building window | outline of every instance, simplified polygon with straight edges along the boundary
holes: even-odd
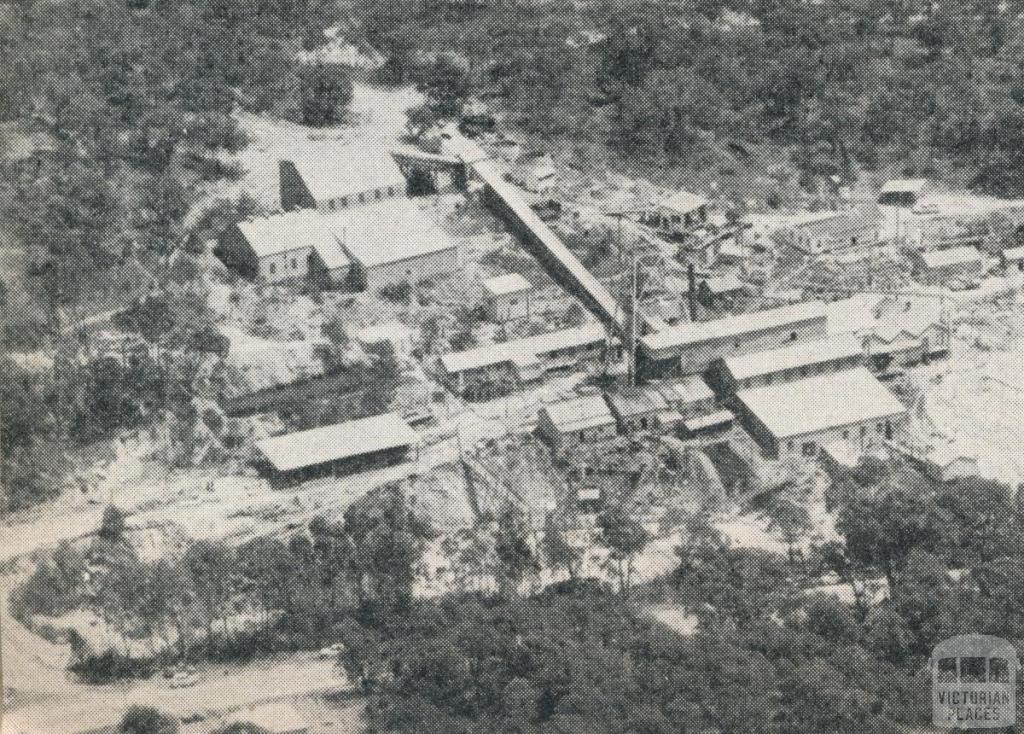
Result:
[[[358,195],[358,199],[359,203],[365,203],[365,197],[363,193],[359,193]]]
[[[861,426],[860,429],[860,435],[862,438],[866,436],[867,432],[867,427],[865,426]]]
[[[842,438],[845,439],[849,439],[849,430],[843,430],[842,433]]]
[[[648,427],[648,422],[646,417],[644,417],[640,419],[640,425],[641,429],[647,429]]]
[[[510,298],[509,303],[510,306],[514,306],[518,304],[518,300],[515,298]]]
[[[395,196],[395,189],[393,186],[389,186],[388,189],[388,194],[391,198]]]
[[[876,432],[880,435],[884,432],[884,428],[882,423],[880,422],[876,424]]]
[[[768,384],[772,384],[774,376],[771,374],[767,374],[765,380],[767,385]]]
[[[340,200],[340,207],[346,207],[347,205],[347,197],[342,197]]]
[[[816,455],[816,444],[813,442],[805,442],[802,446],[802,454],[806,457],[812,457]]]
[[[335,200],[329,200],[328,203],[328,208],[331,212],[335,210]]]
[[[734,348],[738,349],[740,346],[740,341],[739,339],[735,339],[733,344]]]
[[[270,263],[268,267],[268,270],[270,275],[274,275],[276,272],[276,264],[274,263]]]
[[[790,341],[796,341],[798,337],[797,331],[796,333],[795,331],[790,333]]]
[[[298,269],[297,259],[293,257],[292,259],[291,257],[291,265],[292,269]]]
[[[580,431],[579,434],[579,441],[582,443],[586,442],[586,435],[584,431]]]
[[[375,191],[375,197],[378,201],[382,199],[382,195],[380,190],[379,189]]]
[[[791,452],[794,448],[794,441],[791,440],[787,442],[787,449]]]
[[[809,372],[808,368],[803,366],[800,370],[800,374],[804,377],[808,376]]]

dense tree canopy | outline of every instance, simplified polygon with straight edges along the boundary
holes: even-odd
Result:
[[[511,121],[572,151],[588,145],[612,150],[612,157],[627,165],[658,163],[696,171],[707,166],[739,187],[745,168],[764,174],[757,161],[748,160],[751,145],[768,144],[788,155],[808,187],[820,176],[852,176],[862,167],[953,176],[999,195],[1024,192],[1024,179],[1016,174],[1024,71],[1019,62],[1024,27],[1016,20],[1021,9],[1017,1],[999,5],[989,0],[936,4],[930,2],[755,0],[672,2],[610,1],[539,9],[528,3],[502,3],[500,7],[438,13],[430,0],[417,0],[398,9],[383,0],[360,0],[360,11],[369,39],[392,53],[394,78],[408,80],[426,72],[428,93],[437,112],[457,113],[461,105],[441,101],[482,92],[509,111]],[[415,50],[452,51],[468,58],[474,73],[457,85],[441,83],[452,78],[417,66]],[[581,28],[601,35],[592,41],[568,43]],[[440,82],[445,94],[433,94]]]

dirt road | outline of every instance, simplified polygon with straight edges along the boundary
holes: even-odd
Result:
[[[152,705],[181,719],[211,719],[242,707],[259,703],[351,690],[350,684],[332,660],[319,660],[310,655],[296,655],[283,658],[276,658],[239,667],[211,666],[199,672],[197,685],[186,689],[172,689],[166,679],[159,677],[146,681],[101,686],[87,686],[69,681],[47,693],[23,694],[14,698],[5,713],[0,734],[66,734],[70,732],[85,732],[107,726],[116,720],[126,708],[134,704]]]

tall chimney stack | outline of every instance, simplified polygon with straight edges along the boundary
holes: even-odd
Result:
[[[688,300],[690,321],[695,323],[698,319],[697,304],[697,284],[695,270],[695,266],[691,263],[687,265],[688,287]]]

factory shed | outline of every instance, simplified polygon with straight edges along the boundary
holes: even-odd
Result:
[[[257,444],[257,448],[273,480],[283,484],[292,484],[316,477],[349,474],[362,470],[401,463],[419,443],[419,436],[399,415],[390,413],[283,435],[263,440]]]
[[[716,359],[766,350],[794,343],[822,338],[826,335],[826,313],[824,304],[818,300],[757,312],[744,314],[703,322],[691,322],[671,327],[643,336],[639,343],[640,371],[647,377],[669,376],[673,374],[692,374],[702,372]]]
[[[782,348],[722,359],[716,362],[711,369],[714,384],[724,393],[731,393],[741,389],[748,389],[795,380],[863,365],[865,361],[865,350],[861,340],[850,334],[842,334]]]
[[[771,457],[799,456],[816,457],[822,446],[836,445],[860,455],[892,438],[907,420],[907,409],[864,366],[843,372],[823,375],[788,383],[739,391],[736,396],[740,414],[748,430]]]
[[[538,433],[547,440],[556,453],[562,454],[569,450],[611,439],[617,435],[615,420],[602,395],[591,395],[553,403],[542,407],[538,413]]]

